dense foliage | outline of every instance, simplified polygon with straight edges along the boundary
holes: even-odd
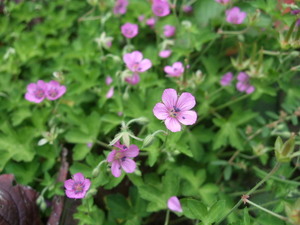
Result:
[[[42,222],[59,220],[63,224],[117,225],[164,224],[204,225],[215,224],[261,224],[265,225],[300,224],[299,126],[300,106],[299,51],[300,45],[299,8],[296,1],[255,0],[251,1],[179,0],[170,1],[156,0],[128,0],[128,5],[116,7],[120,0],[1,0],[0,5],[0,170],[1,174],[13,174],[20,185],[29,185],[39,193],[37,201]],[[53,212],[58,214],[60,218],[53,218]],[[161,99],[168,92],[168,100]],[[179,100],[174,100],[173,92]],[[180,96],[185,99],[180,103]]]

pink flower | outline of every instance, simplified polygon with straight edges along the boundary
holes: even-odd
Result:
[[[133,72],[144,72],[149,69],[151,68],[152,64],[150,60],[148,59],[143,59],[143,55],[142,53],[138,51],[133,51],[135,52],[125,54],[123,57],[123,60],[128,68],[130,70]]]
[[[170,50],[163,50],[159,52],[159,56],[162,58],[167,58],[171,55],[172,51]]]
[[[191,13],[193,10],[192,6],[188,5],[184,5],[183,4],[182,9],[185,13]]]
[[[129,76],[125,78],[125,82],[130,83],[128,84],[134,85],[138,84],[140,81],[140,77],[138,73],[133,73],[132,76]]]
[[[93,144],[94,143],[90,142],[86,144],[88,148],[92,148]]]
[[[177,132],[181,130],[181,123],[185,125],[191,125],[195,123],[197,119],[197,115],[195,111],[189,110],[194,107],[196,103],[195,99],[193,95],[187,92],[182,93],[178,98],[176,90],[172,89],[165,89],[162,96],[162,103],[158,103],[154,106],[153,111],[154,115],[160,120],[164,120],[164,122],[167,128],[168,129],[173,132]]]
[[[167,204],[169,209],[176,212],[180,212],[181,213],[183,211],[179,200],[176,196],[173,196],[168,199],[168,203]]]
[[[119,141],[113,146],[117,148],[117,150],[115,149],[112,150],[107,157],[107,161],[112,164],[111,165],[111,171],[113,176],[118,177],[121,175],[121,169],[122,169],[127,173],[132,173],[134,172],[136,168],[136,164],[131,158],[138,156],[139,152],[138,146],[134,145],[130,145],[129,148],[125,145],[121,145]]]
[[[184,68],[182,63],[180,62],[176,62],[171,66],[166,66],[164,67],[164,71],[169,75],[167,76],[173,77],[177,77],[181,76],[184,72]]]
[[[121,30],[122,34],[127,38],[131,38],[135,37],[138,33],[138,25],[136,24],[128,23],[124,23],[126,24],[122,25]]]
[[[85,197],[86,192],[87,192],[90,187],[91,183],[89,179],[85,179],[82,173],[77,173],[73,175],[73,179],[69,179],[64,182],[64,187],[66,188],[65,192],[68,198],[80,199]]]
[[[153,17],[146,20],[146,25],[151,26],[149,27],[153,28],[156,22],[156,19]]]
[[[233,80],[233,74],[231,72],[227,72],[229,73],[224,74],[221,79],[220,82],[220,83],[222,86],[226,86],[230,85],[232,80]]]
[[[114,14],[117,15],[121,15],[125,14],[127,10],[128,0],[117,0],[114,7]]]
[[[66,87],[62,85],[60,85],[57,81],[53,81],[53,80],[48,83],[47,84],[46,96],[48,100],[55,100],[61,97],[66,91]]]
[[[229,0],[214,0],[217,2],[221,4],[225,4],[224,5],[229,3],[231,1]]]
[[[167,37],[171,37],[175,34],[176,28],[173,26],[169,25],[165,25],[164,28],[164,35]]]
[[[105,81],[106,85],[110,85],[113,81],[112,77],[108,76],[107,76]]]
[[[44,81],[40,80],[36,83],[31,83],[28,85],[27,86],[27,92],[25,95],[25,99],[31,102],[39,103],[43,101],[46,96],[47,86],[47,85]]]
[[[250,80],[249,76],[245,73],[244,72],[240,72],[237,77],[238,83],[236,85],[236,89],[237,87],[238,91],[248,93],[246,94],[250,94],[254,92],[255,91],[255,87],[251,85],[250,86],[249,80]]]
[[[245,12],[240,11],[240,9],[238,7],[234,7],[228,10],[226,10],[226,21],[233,24],[239,24],[243,23],[243,22],[247,15]]]
[[[141,22],[143,22],[145,18],[146,17],[142,14],[143,15],[138,16],[138,20]]]
[[[114,94],[114,87],[111,87],[107,93],[106,96],[107,99],[112,98]]]
[[[157,16],[162,17],[166,16],[170,14],[170,7],[168,3],[169,2],[159,0],[155,0],[152,5],[152,12]]]

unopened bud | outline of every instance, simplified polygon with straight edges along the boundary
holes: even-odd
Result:
[[[152,144],[154,140],[154,136],[151,134],[147,136],[146,137],[144,140],[142,148],[149,147],[151,144],[152,146]]]
[[[289,162],[293,157],[294,148],[295,144],[295,134],[292,134],[290,138],[284,143],[283,143],[281,138],[279,136],[276,140],[275,145],[275,155],[278,161],[281,162]]]
[[[100,168],[98,166],[94,168],[92,172],[92,175],[94,178],[98,176],[100,171]]]

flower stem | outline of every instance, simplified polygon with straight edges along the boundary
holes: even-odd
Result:
[[[282,216],[267,209],[259,205],[258,205],[255,203],[247,199],[245,201],[251,205],[254,206],[263,211],[270,214],[270,215],[274,215],[273,216],[278,218],[284,221],[286,221],[289,219],[286,217]]]
[[[249,195],[253,193],[264,183],[279,169],[281,165],[281,163],[277,162],[276,164],[270,172],[258,183],[249,191],[244,195],[247,196],[245,195],[251,196]],[[216,225],[220,224],[224,219],[228,216],[236,209],[240,206],[243,201],[243,199],[240,199],[233,208],[216,223]]]
[[[101,141],[97,140],[96,143],[106,148],[110,149],[113,147],[111,146],[110,146],[107,144]]]
[[[165,221],[164,225],[168,225],[169,223],[170,210],[167,210],[166,215]]]
[[[228,106],[244,99],[248,97],[250,95],[246,94],[244,95],[243,95],[233,100],[228,102],[213,109],[213,111],[215,111],[219,110]]]

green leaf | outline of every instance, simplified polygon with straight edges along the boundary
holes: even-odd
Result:
[[[182,206],[183,212],[183,214],[187,217],[191,219],[195,219],[204,220],[208,213],[206,206],[201,202],[197,200],[184,198],[180,200]]]
[[[225,207],[225,201],[223,200],[221,200],[216,202],[210,207],[206,222],[211,223],[217,222],[220,218],[221,219],[225,211],[224,209]]]
[[[109,211],[112,215],[114,217],[117,219],[129,219],[133,217],[132,211],[131,208],[126,199],[123,195],[119,194],[112,194],[114,195],[109,195],[106,197],[107,205]]]
[[[91,149],[86,145],[88,144],[76,144],[74,148],[73,147],[73,152],[72,157],[73,155],[73,160],[83,160],[90,151]]]

